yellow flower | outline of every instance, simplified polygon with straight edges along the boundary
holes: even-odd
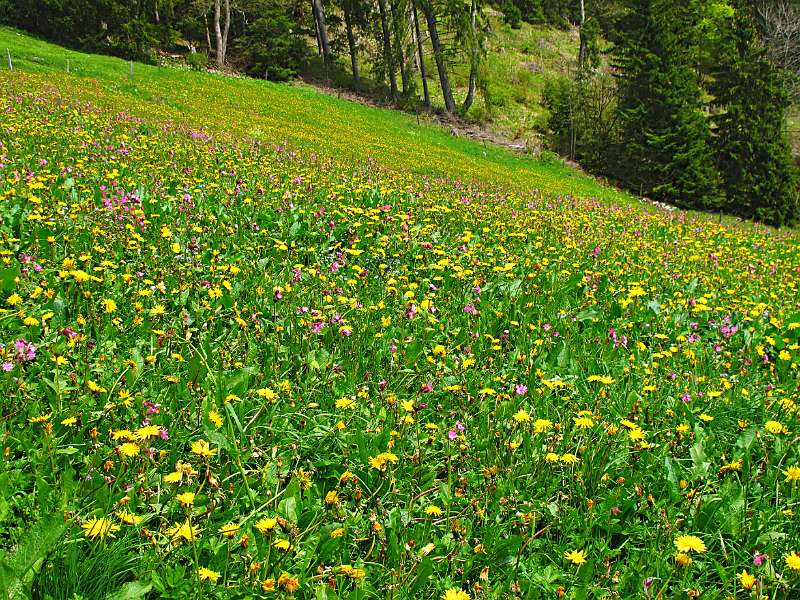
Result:
[[[777,435],[781,433],[784,429],[783,425],[779,422],[772,420],[765,423],[765,429],[773,435]]]
[[[61,424],[66,426],[70,426],[74,425],[77,421],[77,417],[70,417],[63,419],[61,422]]]
[[[219,413],[216,409],[213,409],[209,412],[208,417],[209,421],[213,424],[218,428],[222,426],[223,422],[221,417]]]
[[[274,592],[276,589],[276,582],[274,578],[268,578],[262,582],[261,588],[265,592]]]
[[[559,455],[553,452],[548,452],[545,456],[545,461],[550,462],[557,462],[559,459]]]
[[[338,494],[336,490],[330,490],[326,495],[324,500],[325,504],[329,505],[333,505],[338,503],[339,499]]]
[[[335,538],[341,537],[345,532],[344,528],[339,527],[331,531],[330,536],[330,537]]]
[[[701,553],[705,552],[707,548],[704,542],[699,537],[692,535],[684,535],[677,538],[674,543],[678,551],[682,553],[696,552]]]
[[[261,533],[266,535],[272,531],[277,525],[277,518],[262,518],[255,524],[255,528]]]
[[[217,453],[217,449],[211,449],[208,442],[204,440],[199,440],[191,443],[191,451],[195,454],[204,458],[208,458],[213,456]]]
[[[703,413],[699,415],[699,419],[705,422],[710,422],[714,420],[714,417],[709,415],[705,413]]]
[[[678,552],[675,556],[675,560],[678,565],[682,567],[686,567],[692,564],[693,560],[688,554],[682,552]]]
[[[552,421],[545,419],[537,419],[534,423],[534,433],[544,433],[552,429],[553,425]]]
[[[185,493],[178,494],[175,499],[183,506],[186,507],[190,506],[194,504],[195,496],[196,496],[194,492],[183,492]]]
[[[119,448],[119,452],[122,456],[129,457],[133,457],[139,454],[140,448],[136,443],[127,442],[122,444]]]
[[[287,573],[283,572],[279,577],[277,581],[278,585],[283,588],[286,592],[292,593],[299,588],[299,582],[298,578],[291,576]]]
[[[378,455],[369,459],[369,465],[376,469],[382,470],[387,463],[395,463],[399,462],[399,458],[395,454],[386,452]]]
[[[800,466],[794,465],[789,467],[784,473],[786,476],[786,481],[800,481]]]
[[[117,303],[112,299],[103,299],[101,303],[105,312],[109,315],[117,310]]]
[[[187,518],[183,523],[177,523],[170,528],[168,528],[166,532],[172,541],[177,541],[182,538],[183,539],[190,542],[196,540],[200,529],[191,525],[191,521]]]
[[[216,583],[221,576],[219,572],[214,571],[204,567],[200,567],[197,572],[199,579],[202,581],[210,581]]]
[[[257,395],[263,398],[268,401],[274,401],[278,396],[276,392],[269,388],[262,388],[257,390]]]
[[[288,552],[292,547],[289,541],[284,539],[279,539],[274,542],[274,546],[280,550]]]
[[[94,517],[81,526],[84,531],[87,538],[94,539],[99,537],[101,540],[107,537],[114,538],[113,533],[119,530],[121,527],[105,517],[98,519]]]
[[[442,515],[442,509],[435,505],[430,505],[426,507],[424,512],[428,515],[437,517]]]
[[[605,376],[593,375],[588,378],[588,382],[599,382],[605,385],[610,385],[614,383],[614,379],[609,376]]]
[[[562,463],[567,464],[573,464],[579,461],[579,458],[574,454],[568,453],[563,455],[562,454],[561,459]]]
[[[161,427],[154,425],[149,425],[140,428],[136,430],[134,434],[134,438],[138,440],[145,440],[151,438],[158,437],[161,433]]]
[[[122,522],[128,525],[138,525],[143,519],[142,517],[135,515],[126,509],[124,509],[115,513],[120,520]]]
[[[524,423],[530,421],[531,418],[528,412],[523,409],[518,410],[513,416],[514,420],[518,423]]]
[[[22,297],[17,294],[18,293],[14,293],[6,299],[9,306],[15,306],[19,304],[23,301]]]
[[[791,569],[795,571],[800,571],[800,555],[795,551],[784,555],[784,560],[787,566]]]
[[[586,554],[585,550],[572,550],[574,551],[565,552],[564,555],[565,559],[578,566],[583,565],[586,561]]]
[[[350,565],[343,565],[339,568],[339,572],[352,579],[357,579],[364,578],[366,574],[365,569],[355,568]]]
[[[471,600],[471,596],[467,593],[457,588],[453,587],[448,589],[441,597],[441,600]]]
[[[756,578],[752,575],[747,572],[747,570],[743,570],[742,572],[737,575],[743,588],[749,590],[753,588],[756,582]]]
[[[356,403],[354,399],[345,397],[341,397],[343,398],[337,399],[335,404],[336,408],[343,409],[350,409],[355,407]]]
[[[573,420],[576,426],[583,429],[590,428],[594,425],[594,421],[591,417],[583,416],[578,417],[573,417]]]

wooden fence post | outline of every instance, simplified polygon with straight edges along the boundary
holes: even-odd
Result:
[[[10,49],[6,47],[6,51],[8,68],[10,71],[13,70],[12,60],[11,58]]]

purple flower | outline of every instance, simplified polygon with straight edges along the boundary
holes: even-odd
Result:
[[[523,384],[517,384],[515,387],[515,393],[518,395],[524,395],[528,390],[527,386]]]
[[[449,439],[449,440],[453,441],[454,440],[458,437],[458,433],[454,430],[456,429],[452,429],[448,431],[447,435]]]

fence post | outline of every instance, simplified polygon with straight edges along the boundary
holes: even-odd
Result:
[[[133,77],[133,62],[131,61],[129,61],[129,79],[133,80],[132,79]]]
[[[12,60],[11,58],[10,49],[6,47],[6,51],[8,68],[10,71],[13,70]]]
[[[69,74],[70,72],[70,62],[69,58],[67,58],[66,63],[66,73]]]

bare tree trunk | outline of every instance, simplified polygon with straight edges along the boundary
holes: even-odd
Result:
[[[473,103],[474,99],[477,81],[477,72],[479,60],[479,53],[480,49],[478,43],[476,26],[477,12],[477,0],[472,0],[471,6],[470,37],[470,67],[468,91],[462,107],[463,112],[467,112]]]
[[[585,65],[587,54],[587,48],[586,39],[584,34],[585,16],[585,5],[584,0],[580,0],[580,18],[579,33],[580,45],[578,59],[578,67],[581,72]]]
[[[420,0],[421,7],[425,15],[438,72],[446,110],[450,114],[455,114],[455,105],[450,85],[445,63],[442,45],[438,35],[436,18],[432,7],[429,0]]]
[[[323,61],[328,66],[331,62],[331,54],[330,45],[325,22],[324,12],[322,4],[322,0],[312,0],[312,7],[317,28],[318,35],[323,57]]]
[[[231,14],[230,5],[230,0],[225,0],[225,21],[222,39],[222,61],[224,66],[227,54],[228,38],[230,24],[230,18]]]
[[[357,60],[357,50],[355,38],[352,25],[352,19],[350,11],[350,0],[345,0],[343,4],[344,10],[344,15],[349,51],[351,61],[352,73],[356,86],[360,86],[360,75],[359,66]]]
[[[413,33],[418,53],[418,64],[422,81],[423,91],[423,101],[425,106],[429,108],[430,106],[430,97],[427,79],[427,74],[424,59],[423,49],[416,4],[416,0],[411,0],[412,4]]]
[[[155,0],[154,3],[154,14],[155,22],[156,24],[160,24],[160,17],[158,8],[159,0]]]
[[[208,15],[204,13],[204,18],[206,34],[206,38],[209,54],[212,48],[210,32],[208,21]]]
[[[224,43],[220,21],[221,17],[221,0],[214,0],[214,10],[213,23],[215,35],[215,45],[216,61],[217,67],[221,69],[224,65],[225,57]]]
[[[402,83],[402,94],[405,98],[410,92],[410,76],[408,68],[408,57],[404,47],[403,39],[404,37],[404,19],[402,13],[405,9],[404,0],[390,0],[389,9],[391,15],[392,29],[394,36],[395,56],[398,60]]]
[[[383,38],[383,53],[384,63],[388,72],[391,94],[393,102],[397,100],[398,92],[394,58],[392,50],[389,28],[387,18],[387,11],[386,0],[378,0],[381,22]]]

